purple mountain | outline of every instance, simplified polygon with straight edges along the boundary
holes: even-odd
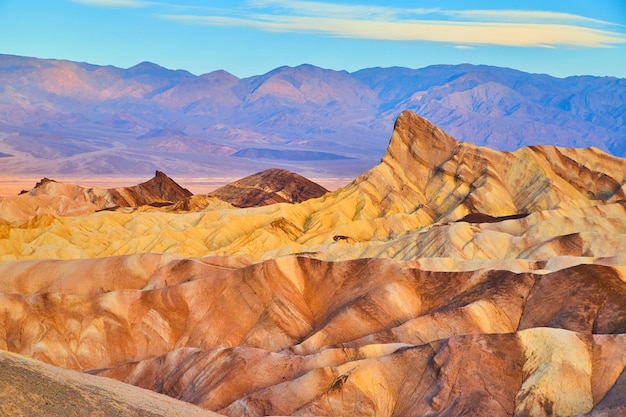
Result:
[[[533,144],[549,144],[570,147],[596,147],[622,157],[626,154],[626,79],[585,76],[560,78],[497,67],[468,65],[438,65],[420,69],[396,68],[370,68],[351,73],[310,66],[281,67],[263,75],[240,79],[222,70],[197,76],[183,70],[171,70],[146,62],[127,69],[73,62],[0,55],[0,155],[0,173],[7,174],[83,175],[144,174],[160,169],[177,176],[245,175],[276,166],[311,176],[353,176],[376,164],[387,145],[396,118],[401,111],[409,109],[431,120],[457,139],[506,151]]]

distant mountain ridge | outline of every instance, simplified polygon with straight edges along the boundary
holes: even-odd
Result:
[[[436,65],[420,69],[398,68],[370,68],[351,73],[304,65],[278,68],[265,74],[241,79],[223,70],[197,76],[182,70],[170,70],[146,61],[127,69],[66,61],[0,55],[0,154],[9,154],[0,161],[0,173],[9,174],[71,175],[76,174],[105,175],[143,174],[161,169],[173,175],[218,176],[226,171],[241,176],[278,166],[305,175],[356,175],[376,164],[387,143],[395,119],[403,110],[412,110],[432,121],[460,140],[510,151],[529,145],[546,144],[570,147],[596,147],[619,156],[626,155],[626,79],[585,76],[557,78],[542,74],[530,74],[511,69],[479,65]],[[326,159],[325,153],[353,159]],[[258,158],[259,152],[273,158]],[[292,155],[308,155],[303,160]]]

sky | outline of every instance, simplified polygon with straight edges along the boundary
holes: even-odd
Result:
[[[127,68],[147,60],[170,69],[184,69],[198,75],[222,69],[242,78],[262,74],[283,65],[294,66],[306,63],[329,69],[355,71],[363,68],[400,66],[414,68],[437,64],[457,64],[464,63],[494,65],[561,77],[573,75],[592,75],[626,77],[626,0],[527,0],[521,1],[407,0],[227,0],[204,1],[194,0],[0,0],[0,53],[33,57],[61,59]]]

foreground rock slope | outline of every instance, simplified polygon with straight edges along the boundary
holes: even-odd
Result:
[[[9,353],[0,352],[0,411],[7,416],[34,416],[38,415],[55,416],[104,416],[183,417],[189,416],[208,417],[217,415],[201,408],[144,390],[111,380],[99,378],[84,374],[61,369]]]
[[[398,119],[389,147],[380,164],[342,189],[302,203],[243,208],[201,206],[178,212],[145,207],[131,213],[106,211],[71,217],[44,215],[25,221],[5,221],[0,228],[0,349],[65,368],[120,380],[229,416],[293,415],[460,416],[601,416],[626,414],[626,161],[592,149],[568,149],[540,146],[504,153],[459,142],[414,113],[406,112]]]

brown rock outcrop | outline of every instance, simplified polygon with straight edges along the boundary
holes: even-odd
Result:
[[[287,258],[241,268],[226,267],[206,261],[176,260],[153,266],[132,288],[102,292],[97,282],[80,294],[50,292],[18,294],[19,286],[0,296],[2,348],[74,369],[96,368],[98,374],[112,377],[229,415],[266,415],[270,414],[347,415],[357,406],[357,414],[398,415],[466,415],[469,409],[480,415],[512,415],[526,412],[532,415],[571,415],[592,411],[616,385],[626,363],[624,349],[626,284],[619,268],[585,264],[544,275],[482,270],[471,272],[428,272],[388,260],[371,259],[329,263],[308,258]],[[101,273],[126,275],[118,260],[100,261]],[[62,261],[68,271],[77,270],[81,261]],[[24,288],[29,275],[24,272],[19,283]],[[605,403],[620,407],[623,403],[607,399]],[[547,389],[559,380],[561,390]]]
[[[28,194],[34,196],[40,195],[63,196],[76,200],[94,204],[100,208],[119,207],[137,207],[154,203],[163,202],[173,203],[193,195],[190,191],[182,187],[161,171],[156,171],[155,176],[149,180],[134,186],[108,189],[86,188],[70,184],[64,184],[45,178],[40,181]]]
[[[295,173],[282,169],[270,169],[254,174],[217,189],[210,194],[239,208],[255,207],[284,202],[291,203],[299,203],[312,198],[320,197],[329,191],[325,188]]]

